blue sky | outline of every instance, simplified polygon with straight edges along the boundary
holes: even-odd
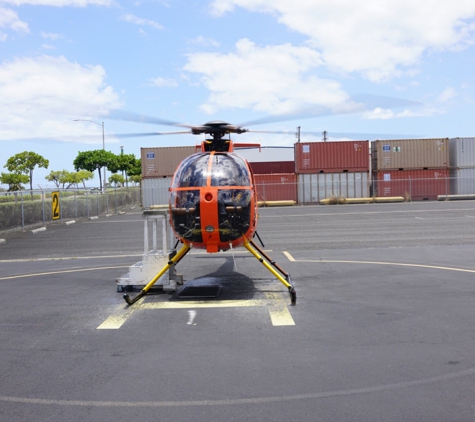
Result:
[[[257,130],[287,131],[283,134],[247,133],[239,136],[239,141],[260,142],[264,145],[293,145],[296,127],[301,125],[302,141],[320,141],[323,129],[330,134],[351,133],[347,138],[372,139],[361,134],[386,134],[390,137],[474,137],[475,2],[471,0],[421,0],[417,2],[406,0],[298,0],[214,0],[204,1],[166,0],[124,1],[102,0],[0,0],[0,172],[10,156],[23,151],[35,151],[50,160],[49,170],[35,169],[33,184],[52,188],[43,178],[52,170],[74,170],[72,163],[79,151],[102,148],[102,129],[99,124],[72,121],[79,118],[105,124],[106,149],[118,154],[121,148],[139,157],[141,147],[183,145],[193,145],[203,138],[187,135],[118,139],[113,134],[176,130],[167,126],[132,123],[110,119],[115,109],[173,121],[198,125],[216,119],[238,124],[275,114],[287,114],[305,110],[325,110],[325,115],[289,120],[251,127]],[[403,103],[378,97],[405,98]]]

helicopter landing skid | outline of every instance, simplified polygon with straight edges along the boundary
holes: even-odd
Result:
[[[293,286],[291,279],[290,274],[285,271],[260,248],[251,240],[249,241],[245,241],[243,246],[271,272],[284,286],[288,288],[291,298],[291,305],[296,305],[297,298],[295,289]]]
[[[184,244],[180,250],[176,253],[162,269],[159,273],[153,277],[153,278],[134,298],[130,298],[127,293],[123,295],[124,300],[126,301],[128,305],[132,305],[145,295],[148,291],[162,276],[167,271],[174,265],[178,263],[188,252],[190,250],[190,246],[188,244]]]

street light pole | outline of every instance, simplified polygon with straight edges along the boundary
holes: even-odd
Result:
[[[72,121],[82,121],[91,122],[96,124],[100,126],[102,126],[102,133],[103,149],[105,152],[105,141],[104,126],[104,122],[100,123],[99,123],[95,121],[83,119],[75,119]],[[103,184],[102,188],[104,193],[106,192],[106,166],[104,166],[103,169]]]

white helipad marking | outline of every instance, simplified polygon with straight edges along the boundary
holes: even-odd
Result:
[[[297,260],[290,255],[291,254],[286,253],[287,257],[294,262],[322,263],[335,263],[358,264],[383,265],[387,265],[409,267],[436,269],[450,271],[464,272],[471,273],[475,273],[475,269],[467,269],[451,267],[436,266],[420,264],[412,264],[404,263],[388,262],[366,261],[357,261],[341,260],[313,259],[299,259]]]
[[[193,325],[193,322],[197,314],[198,313],[194,310],[188,310],[189,319],[188,320],[187,325]],[[195,323],[194,325],[196,325]]]
[[[461,377],[475,374],[475,368],[473,367],[466,370],[458,372],[445,374],[423,379],[402,382],[369,387],[365,387],[342,390],[333,390],[325,392],[311,392],[299,394],[286,394],[279,396],[271,396],[221,399],[169,401],[102,401],[70,400],[50,399],[9,396],[0,396],[0,401],[14,403],[41,405],[71,406],[94,407],[122,407],[129,408],[150,407],[154,408],[165,407],[213,406],[232,405],[241,405],[288,402],[298,400],[319,399],[333,397],[375,393],[447,381]]]

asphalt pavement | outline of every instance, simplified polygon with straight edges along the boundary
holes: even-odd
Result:
[[[427,421],[475,421],[475,259],[475,201],[322,206],[303,206],[260,209],[258,231],[267,253],[291,274],[297,293],[297,306],[291,306],[287,289],[252,256],[241,249],[210,255],[194,249],[176,266],[188,285],[220,284],[222,290],[217,298],[181,299],[173,292],[152,294],[129,308],[116,290],[116,279],[128,272],[128,267],[141,260],[144,248],[141,210],[66,225],[62,222],[47,225],[47,230],[33,235],[30,231],[1,233],[0,254],[0,353],[0,421],[111,421],[130,420],[153,421]]]

